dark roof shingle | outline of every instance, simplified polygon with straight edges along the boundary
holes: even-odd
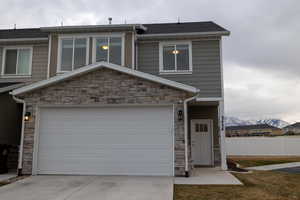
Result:
[[[206,22],[193,22],[171,23],[164,23],[142,24],[148,29],[146,30],[139,29],[138,33],[141,35],[160,34],[188,33],[216,33],[229,34],[229,31],[215,23],[210,21]],[[44,27],[43,30],[40,28],[16,29],[6,29],[0,30],[0,39],[11,39],[32,38],[47,38],[49,33],[49,32],[44,30],[48,29]],[[75,28],[88,29],[97,28],[98,26],[89,25],[91,26],[80,27],[82,26],[74,26]],[[61,29],[61,27],[57,25],[56,29]],[[113,25],[107,25],[108,28]],[[119,26],[124,26],[123,24]]]
[[[39,29],[41,28],[31,28],[29,29],[6,29],[0,30],[0,39],[12,39],[29,38],[46,38],[48,37],[48,33],[47,32],[43,32]]]
[[[177,33],[181,33],[210,32],[229,32],[229,31],[213,22],[209,21],[207,22],[196,22],[168,23],[147,24],[142,24],[148,29],[142,34],[160,34]]]

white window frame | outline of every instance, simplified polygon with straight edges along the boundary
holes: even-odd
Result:
[[[193,69],[192,56],[192,41],[167,41],[169,42],[162,41],[164,42],[159,42],[159,73],[162,74],[192,74]],[[163,47],[165,46],[184,45],[188,45],[189,49],[189,69],[187,70],[177,70],[177,65],[176,54],[175,57],[175,70],[164,70],[163,61]]]
[[[62,40],[65,39],[72,39],[73,41],[72,59],[72,72],[74,69],[74,61],[75,43],[75,39],[86,39],[86,63],[84,64],[88,65],[89,63],[89,45],[90,41],[89,36],[85,35],[63,35],[58,37],[58,47],[57,64],[57,73],[63,73],[68,72],[70,71],[62,70],[61,69],[61,65],[62,47]]]
[[[2,64],[1,77],[4,78],[19,78],[30,77],[32,74],[32,63],[33,47],[31,46],[7,46],[3,48],[2,57]],[[30,51],[29,68],[29,74],[17,74],[18,59],[19,55],[19,50],[22,49],[29,49]],[[5,74],[5,70],[6,56],[6,51],[9,50],[17,50],[17,54],[16,69],[16,74]]]
[[[125,66],[125,33],[113,33],[109,34],[101,34],[95,35],[93,36],[92,49],[92,63],[96,63],[96,39],[99,37],[109,37],[107,38],[114,37],[120,37],[122,41],[121,54],[121,66]],[[109,64],[109,53],[108,51],[107,57],[107,61]]]

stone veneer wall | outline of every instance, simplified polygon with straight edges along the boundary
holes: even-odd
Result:
[[[108,69],[99,69],[93,72],[57,83],[51,86],[33,91],[19,96],[25,100],[27,106],[26,111],[32,113],[32,117],[31,120],[25,123],[23,157],[23,174],[31,174],[32,170],[33,152],[36,113],[38,105],[87,105],[124,104],[143,104],[147,105],[166,104],[175,104],[175,174],[178,176],[184,176],[184,126],[183,121],[178,121],[176,112],[180,109],[183,109],[183,104],[179,102],[193,95],[189,93],[166,86],[160,84],[135,77]]]

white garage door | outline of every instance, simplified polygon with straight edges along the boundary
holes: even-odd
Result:
[[[71,174],[94,175],[164,175],[173,176],[173,118],[172,107],[161,106],[151,107],[137,107],[117,107],[95,108],[41,108],[39,116],[40,120],[39,125],[39,143],[38,147],[36,172],[39,174]]]

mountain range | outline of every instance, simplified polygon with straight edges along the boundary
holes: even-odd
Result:
[[[225,126],[238,126],[247,125],[264,124],[268,124],[275,127],[282,128],[288,125],[289,125],[289,123],[280,119],[265,119],[251,120],[247,120],[241,119],[237,117],[236,117],[229,116],[225,117]]]

